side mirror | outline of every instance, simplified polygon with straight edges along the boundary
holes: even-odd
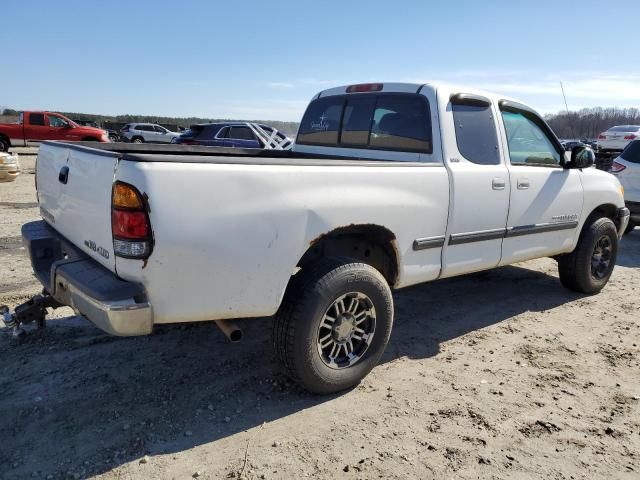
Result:
[[[581,169],[591,167],[595,162],[595,153],[589,146],[583,145],[581,146],[577,146],[572,148],[571,153],[571,161],[565,164],[565,168],[570,169]]]

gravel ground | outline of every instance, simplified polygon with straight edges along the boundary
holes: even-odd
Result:
[[[640,471],[640,229],[622,241],[619,263],[609,284],[598,296],[582,296],[564,290],[559,284],[554,260],[542,259],[479,274],[422,285],[395,292],[396,324],[384,360],[358,387],[339,395],[318,397],[307,394],[288,381],[279,370],[269,345],[269,320],[242,321],[246,340],[231,346],[211,323],[159,328],[148,337],[118,338],[107,336],[68,309],[59,309],[45,331],[31,330],[25,340],[17,343],[6,331],[0,332],[0,476],[5,479],[94,477],[104,479],[189,478],[452,478],[639,479]],[[18,235],[21,223],[38,217],[33,181],[33,157],[22,156],[25,173],[14,183],[0,184],[0,302],[14,306],[38,291]]]

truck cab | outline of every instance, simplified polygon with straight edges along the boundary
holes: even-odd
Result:
[[[63,115],[58,113],[45,111],[25,111],[20,113],[18,124],[0,124],[0,148],[5,151],[10,147],[20,147],[37,145],[41,142],[47,140],[84,141],[109,142],[107,131],[97,128],[79,125]]]

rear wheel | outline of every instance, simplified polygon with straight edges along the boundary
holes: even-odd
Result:
[[[328,258],[302,270],[293,278],[280,309],[274,318],[273,335],[274,346],[280,360],[290,377],[306,389],[315,393],[326,394],[343,390],[358,384],[378,362],[387,345],[393,322],[393,302],[390,289],[384,277],[373,267],[344,258]]]
[[[561,256],[558,260],[558,266],[561,283],[568,289],[583,293],[597,293],[606,285],[613,271],[616,262],[618,245],[617,229],[613,221],[608,218],[598,218],[585,225],[576,248],[572,253]]]
[[[139,144],[144,143],[144,139],[141,137],[135,137],[132,139],[132,143],[134,143]]]
[[[0,150],[1,152],[5,152],[9,150],[10,146],[10,142],[9,141],[6,137],[2,136],[0,136]]]

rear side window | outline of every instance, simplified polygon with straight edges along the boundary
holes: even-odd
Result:
[[[413,94],[374,94],[334,96],[317,99],[310,104],[304,116],[299,129],[297,144],[376,149],[428,153],[432,153],[432,137],[429,107],[425,97]]]
[[[230,127],[223,127],[223,128],[219,130],[219,132],[216,136],[216,138],[229,138],[228,134],[229,134]]]
[[[497,134],[493,113],[490,106],[481,105],[459,104],[453,103],[452,108],[458,149],[464,158],[474,163],[484,165],[496,165],[500,163]]]
[[[229,138],[233,139],[248,140],[255,140],[255,137],[252,131],[248,127],[242,126],[235,126],[230,128]]]
[[[632,163],[636,163],[640,164],[640,141],[636,140],[631,142],[621,154],[620,156],[625,160]]]
[[[33,113],[29,115],[29,124],[31,125],[44,126],[45,124],[44,118],[44,114],[40,113]]]

